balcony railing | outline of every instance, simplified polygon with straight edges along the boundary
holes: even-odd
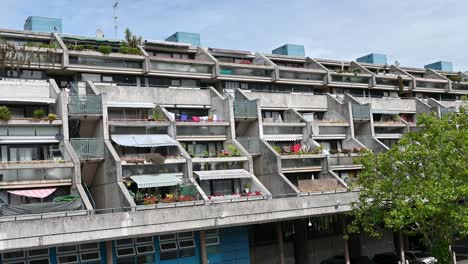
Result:
[[[162,71],[167,71],[182,72],[193,73],[210,74],[212,70],[212,66],[208,65],[200,65],[185,63],[172,63],[166,62],[152,61],[151,64],[151,70]]]
[[[71,144],[80,159],[99,159],[104,157],[104,141],[101,139],[95,138],[97,139],[85,138],[73,138],[75,139],[70,139]]]
[[[352,109],[353,119],[356,120],[370,120],[370,109],[369,105],[366,105],[352,104]]]
[[[351,76],[336,75],[332,75],[331,81],[333,82],[346,83],[366,84],[370,83],[369,82],[369,77]]]
[[[221,75],[238,75],[243,76],[262,77],[270,77],[271,71],[266,69],[257,69],[241,68],[225,67],[221,67],[220,72]]]
[[[256,119],[258,116],[257,108],[257,104],[256,101],[234,101],[234,115],[236,119]]]
[[[142,62],[138,61],[127,60],[121,59],[99,58],[92,57],[76,56],[70,56],[69,60],[70,64],[84,65],[91,66],[105,67],[122,68],[141,69],[142,67]]]
[[[0,185],[8,185],[9,182],[34,181],[53,180],[58,180],[71,179],[72,173],[70,168],[50,168],[42,169],[32,169],[10,170],[0,170]]]
[[[102,114],[102,109],[101,96],[90,95],[84,96],[77,96],[73,95],[75,96],[70,96],[69,101],[69,114],[87,115],[91,114],[92,115],[98,115]]]

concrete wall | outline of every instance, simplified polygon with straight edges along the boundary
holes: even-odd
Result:
[[[343,255],[344,253],[345,242],[342,235],[337,235],[333,236],[323,237],[319,237],[307,241],[308,257],[309,263],[319,263],[324,260],[331,257],[338,255]]]
[[[372,109],[382,109],[394,111],[407,112],[416,112],[416,103],[414,99],[382,98],[369,98],[360,97],[356,98],[361,104],[370,103],[372,104]]]
[[[256,264],[281,264],[279,256],[279,251],[277,242],[271,244],[263,245],[252,247],[250,248],[251,252],[251,263]],[[286,242],[283,244],[284,250],[285,260],[284,264],[295,264],[294,246],[294,242]]]
[[[298,94],[278,93],[246,92],[245,95],[250,99],[260,99],[260,103],[262,108],[275,108],[286,109],[291,108],[295,109],[326,110],[327,108],[327,102],[326,95],[318,95]]]
[[[139,87],[111,86],[107,85],[96,85],[96,88],[102,93],[107,93],[107,101],[136,102],[146,102],[164,105],[186,105],[211,106],[211,89],[177,88],[161,88]]]
[[[93,180],[90,187],[92,195],[95,200],[96,206],[98,209],[111,208],[118,208],[135,206],[133,200],[128,193],[122,182],[122,174],[120,161],[111,144],[108,140],[105,140],[104,159],[102,162],[97,165],[92,164],[86,164],[82,167],[89,169],[82,169],[83,173],[87,171],[92,174],[94,166],[96,168]]]

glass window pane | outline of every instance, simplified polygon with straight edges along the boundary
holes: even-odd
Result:
[[[100,256],[99,252],[89,252],[87,253],[81,253],[81,261],[100,260]]]
[[[10,259],[23,257],[25,256],[24,251],[17,251],[15,252],[9,252],[3,253],[3,260],[7,260]]]
[[[65,246],[56,248],[58,249],[58,250],[59,255],[61,253],[76,252],[77,250],[77,249],[76,245],[72,245],[68,246]]]
[[[99,248],[99,244],[97,243],[88,243],[84,244],[81,244],[80,246],[80,250],[98,250]]]
[[[48,264],[50,263],[48,258],[43,258],[45,259],[41,259],[29,260],[29,264]]]
[[[161,251],[173,250],[177,249],[177,246],[175,242],[168,242],[164,243],[160,243],[160,247]]]
[[[181,232],[183,233],[178,233],[178,238],[180,239],[189,238],[193,238],[193,232]]]
[[[121,248],[117,249],[117,255],[120,256],[132,255],[136,254],[134,252],[134,248],[132,247],[130,248]]]
[[[171,240],[175,240],[176,236],[175,238],[175,234],[165,234],[167,235],[163,235],[159,236],[159,240],[162,241]]]
[[[50,251],[47,248],[43,249],[29,250],[28,253],[29,257],[38,256],[48,256],[49,252]]]
[[[77,255],[69,255],[67,256],[59,256],[58,258],[58,262],[59,264],[70,263],[78,263],[78,260]]]
[[[153,241],[153,237],[143,237],[139,238],[136,238],[136,243],[152,243]]]
[[[133,239],[122,239],[120,240],[116,240],[116,242],[117,246],[128,245],[133,245],[134,241],[133,243]]]
[[[212,245],[218,245],[219,243],[218,237],[217,236],[215,237],[207,237],[206,240],[206,244],[207,246]]]
[[[147,253],[154,252],[154,248],[153,245],[147,245],[145,246],[138,246],[137,248],[137,252],[138,254]]]
[[[182,241],[179,241],[179,248],[186,248],[193,247],[195,246],[194,241],[195,240],[186,240]]]

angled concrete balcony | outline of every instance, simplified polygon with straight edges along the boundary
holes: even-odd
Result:
[[[177,134],[176,138],[180,141],[223,141],[228,139],[228,126],[219,126],[203,125],[201,126],[178,126],[177,130]]]
[[[80,51],[74,50],[69,52],[69,63],[66,69],[78,71],[84,69],[85,69],[97,72],[127,73],[129,72],[138,73],[143,73],[143,68],[144,56],[134,55],[130,55],[118,53],[111,53],[107,55],[102,54],[101,52],[88,50]]]
[[[327,72],[323,70],[318,69],[304,68],[295,68],[280,66],[278,66],[279,74],[279,78],[278,83],[304,84],[308,84],[323,85]]]
[[[104,140],[97,138],[71,138],[70,141],[71,145],[78,156],[79,159],[83,161],[88,160],[90,161],[95,160],[99,161],[104,159]]]
[[[8,167],[0,170],[0,189],[34,188],[61,186],[68,186],[72,184],[72,168],[75,166],[70,161],[62,163],[52,161],[43,163],[37,162],[32,163],[22,162],[14,164],[12,167]],[[2,163],[2,167],[6,164]]]
[[[252,92],[244,91],[246,96],[251,100],[256,99],[260,99],[260,104],[262,109],[291,109],[308,111],[319,110],[327,110],[327,95],[317,95],[305,93],[279,93],[257,92]]]
[[[102,114],[102,97],[99,95],[69,95],[68,111],[70,118],[80,118],[82,117],[87,118],[99,118]]]
[[[150,75],[167,76],[180,76],[196,78],[208,79],[213,77],[213,68],[215,67],[215,63],[213,61],[203,60],[178,59],[170,58],[165,58],[153,56],[149,57],[150,63]]]

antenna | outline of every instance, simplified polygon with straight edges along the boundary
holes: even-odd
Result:
[[[115,0],[113,5],[114,15],[114,25],[115,37],[116,41],[118,37],[118,19],[117,14],[116,14],[119,3],[119,1],[117,0]]]

